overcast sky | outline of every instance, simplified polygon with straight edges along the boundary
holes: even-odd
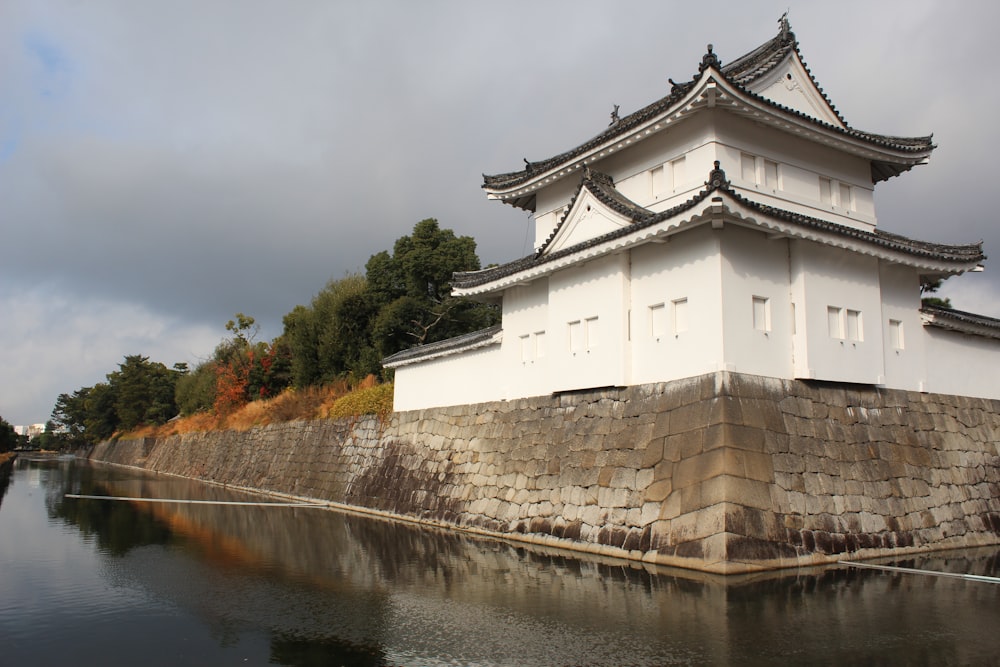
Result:
[[[168,365],[205,360],[225,334],[224,323],[239,311],[256,317],[265,341],[281,333],[283,315],[312,298],[329,280],[357,270],[426,216],[476,240],[483,263],[509,261],[531,251],[526,213],[484,198],[481,174],[509,171],[575,146],[604,129],[615,103],[623,116],[669,93],[668,79],[690,80],[709,42],[725,64],[774,36],[786,8],[808,67],[850,125],[864,130],[906,136],[933,134],[938,147],[929,164],[877,186],[879,227],[915,238],[954,244],[984,239],[986,254],[1000,257],[1000,236],[991,199],[1000,137],[995,52],[1000,3],[935,1],[806,3],[793,0],[744,2],[594,1],[410,1],[2,0],[0,15],[0,416],[15,425],[47,421],[57,396],[101,381],[129,354],[141,354]],[[1000,267],[987,262],[986,272],[952,278],[944,292],[958,308],[1000,317]]]

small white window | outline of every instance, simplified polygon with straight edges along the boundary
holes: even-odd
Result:
[[[649,311],[650,333],[652,337],[659,338],[665,335],[667,331],[667,321],[665,304],[659,303],[649,307]]]
[[[889,319],[889,330],[890,346],[894,349],[900,350],[904,348],[903,325],[902,321]]]
[[[687,298],[683,298],[672,301],[672,327],[675,335],[688,330],[688,307]]]
[[[819,177],[820,195],[820,200],[823,204],[830,205],[832,204],[832,182],[829,178]]]
[[[524,363],[531,361],[533,357],[531,347],[531,335],[523,335],[519,337],[520,343],[521,359],[523,364]]]
[[[741,171],[742,179],[748,183],[755,184],[757,183],[756,167],[756,160],[755,156],[745,153],[741,153]]]
[[[766,159],[763,160],[764,172],[764,184],[766,188],[773,190],[779,190],[778,173],[778,163]]]
[[[543,358],[545,355],[545,331],[539,331],[534,334],[535,342],[535,354],[537,358]]]
[[[671,168],[672,188],[675,192],[679,187],[685,183],[686,176],[685,171],[685,158],[683,156],[674,160],[670,164]]]
[[[583,326],[581,320],[577,320],[568,323],[569,333],[569,350],[574,353],[582,350],[584,345],[583,340]]]
[[[793,301],[790,305],[791,332],[794,336],[797,332],[796,307]]]
[[[595,348],[599,343],[598,316],[585,319],[585,347],[589,350]]]
[[[840,339],[844,339],[842,320],[842,309],[838,307],[830,306],[828,308],[828,330],[831,338]]]
[[[846,339],[856,341],[863,341],[863,330],[862,315],[860,311],[847,309],[846,312]]]
[[[771,331],[770,312],[770,308],[769,299],[765,297],[752,296],[753,316],[753,326],[755,330],[766,332]]]
[[[840,207],[845,210],[853,210],[852,191],[851,187],[849,185],[841,183],[839,186],[839,197]]]
[[[664,192],[666,185],[666,181],[663,164],[651,169],[651,193],[654,197],[659,195]]]

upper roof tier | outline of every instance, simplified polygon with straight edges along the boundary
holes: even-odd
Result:
[[[525,162],[524,168],[518,171],[484,176],[483,187],[491,197],[528,210],[535,210],[535,193],[540,189],[626,146],[630,146],[672,126],[677,121],[707,108],[719,108],[744,116],[784,132],[825,144],[870,161],[872,183],[898,175],[926,161],[934,147],[931,136],[899,137],[865,132],[849,126],[820,87],[803,60],[794,34],[783,15],[778,34],[766,43],[724,66],[710,44],[695,76],[686,83],[673,83],[668,95],[629,115],[619,118],[614,113],[611,125],[588,141],[548,159]]]

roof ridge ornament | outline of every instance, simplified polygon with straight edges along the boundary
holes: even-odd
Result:
[[[719,189],[728,189],[730,184],[723,169],[721,169],[719,160],[714,160],[714,169],[710,172],[708,181],[704,184],[712,190]]]
[[[611,121],[608,126],[616,125],[620,121],[619,110],[620,106],[618,104],[614,104],[613,109],[610,115]]]
[[[699,67],[699,75],[704,72],[707,68],[712,67],[716,69],[721,69],[722,64],[721,61],[713,51],[713,44],[707,44],[707,52],[704,56]]]
[[[793,36],[788,19],[789,10],[786,10],[779,19],[778,21],[780,28],[779,34],[783,42],[784,41],[788,40],[789,36]]]

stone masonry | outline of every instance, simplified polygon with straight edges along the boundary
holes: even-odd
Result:
[[[669,383],[579,392],[505,402],[396,413],[387,424],[372,417],[353,420],[294,422],[235,432],[190,434],[158,440],[107,442],[94,449],[93,459],[282,495],[319,500],[371,512],[548,545],[721,573],[733,573],[947,548],[1000,544],[1000,401],[833,384],[782,380],[722,372]]]

